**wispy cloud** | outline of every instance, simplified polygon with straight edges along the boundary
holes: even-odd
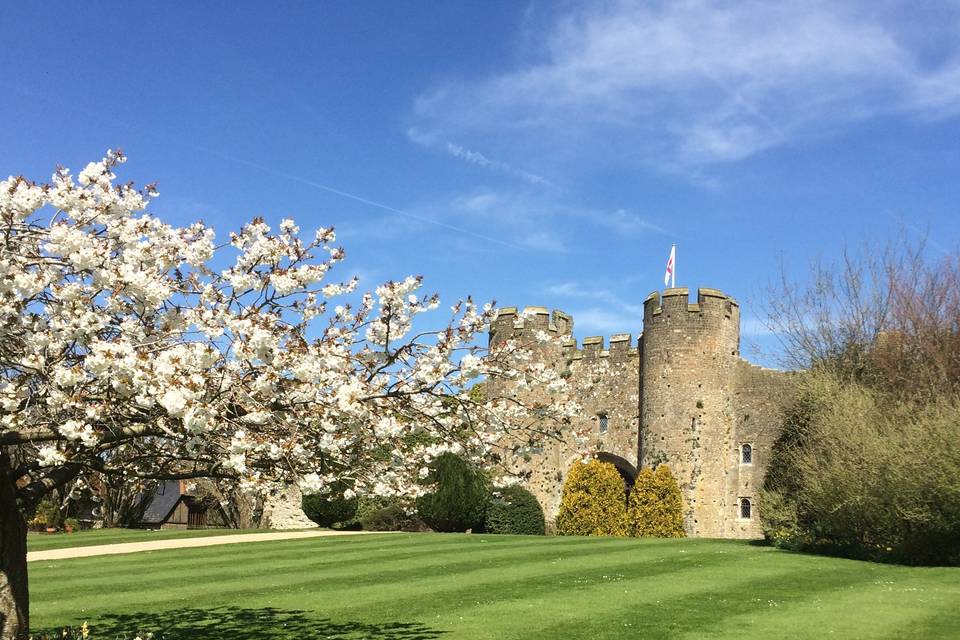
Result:
[[[758,337],[773,335],[773,332],[767,324],[762,318],[741,316],[741,336]]]
[[[592,332],[610,333],[615,332],[638,332],[642,326],[643,310],[642,305],[627,301],[613,291],[602,286],[593,286],[575,281],[567,281],[547,286],[544,291],[551,298],[567,299],[575,305],[567,309],[573,316],[576,328]],[[601,302],[603,306],[596,305]]]
[[[638,213],[620,209],[609,210],[573,205],[564,199],[535,190],[523,190],[480,188],[464,194],[455,195],[445,205],[434,205],[434,209],[446,206],[447,211],[461,220],[474,218],[498,224],[502,230],[507,229],[512,237],[528,238],[527,246],[548,248],[558,250],[587,233],[615,232],[618,237],[636,237],[653,234],[675,237],[676,234]]]
[[[195,148],[233,162],[251,167],[263,172],[291,181],[295,182],[393,214],[414,223],[436,227],[481,241],[513,249],[522,248],[508,241],[427,216],[401,209],[346,191],[319,182],[315,180],[219,151],[197,145],[191,145]],[[375,226],[382,226],[376,220],[361,226],[367,228]]]
[[[622,234],[635,235],[650,232],[663,235],[676,237],[676,234],[650,221],[635,213],[629,212],[624,209],[619,209],[612,211],[596,211],[584,214],[601,226],[609,228]]]
[[[922,16],[907,4],[845,3],[800,1],[719,3],[694,0],[662,2],[621,2],[577,9],[556,19],[531,49],[531,57],[488,77],[436,86],[419,97],[414,107],[415,129],[430,139],[463,141],[447,152],[480,165],[507,167],[549,157],[622,165],[640,163],[702,176],[703,168],[736,161],[849,123],[883,115],[899,114],[919,118],[942,118],[960,115],[960,6],[952,2]],[[503,161],[494,162],[467,149],[477,140]]]
[[[624,301],[621,297],[608,289],[591,287],[578,282],[570,281],[547,286],[545,290],[548,295],[555,296],[594,300],[603,302],[616,309],[632,314],[639,314],[642,318],[643,306]]]

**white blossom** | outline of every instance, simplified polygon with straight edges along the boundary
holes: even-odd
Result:
[[[36,455],[38,464],[42,467],[51,467],[66,461],[66,456],[53,445],[46,445],[39,448]]]
[[[9,241],[0,246],[0,434],[41,467],[55,467],[69,461],[130,478],[150,477],[162,470],[197,470],[231,476],[243,490],[270,491],[282,483],[299,483],[305,493],[319,493],[340,476],[348,477],[357,494],[418,495],[428,463],[445,450],[487,461],[486,453],[525,431],[532,422],[524,395],[528,389],[552,393],[547,415],[538,415],[537,434],[549,418],[559,430],[580,408],[566,397],[567,385],[553,368],[539,365],[526,345],[513,340],[486,349],[484,331],[496,311],[467,299],[457,303],[442,326],[419,334],[422,315],[440,307],[439,296],[422,293],[423,279],[411,275],[362,293],[357,277],[338,282],[330,276],[345,256],[331,227],[303,236],[294,220],[282,220],[275,234],[263,219],[255,219],[219,243],[213,230],[201,223],[175,228],[153,213],[154,189],[119,184],[116,175],[124,155],[109,150],[101,160],[87,164],[75,177],[59,168],[47,185],[17,177],[0,181],[0,228]],[[480,378],[515,380],[516,398],[476,400],[468,388]],[[553,349],[554,336],[537,334],[537,349]]]

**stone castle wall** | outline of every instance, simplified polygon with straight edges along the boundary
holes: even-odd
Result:
[[[709,537],[756,537],[760,534],[756,497],[777,431],[777,416],[790,386],[789,375],[757,367],[739,358],[739,307],[735,301],[715,289],[699,289],[696,303],[690,303],[688,289],[677,288],[651,294],[644,303],[643,332],[635,342],[631,334],[616,334],[605,345],[603,337],[586,337],[580,349],[571,337],[574,318],[561,312],[530,306],[518,315],[516,308],[501,309],[490,331],[491,343],[509,336],[528,338],[540,330],[562,339],[563,346],[538,347],[537,357],[568,379],[572,394],[583,409],[573,427],[585,427],[590,435],[589,451],[613,463],[629,478],[639,467],[668,463],[679,481],[685,500],[685,525],[689,535]],[[549,442],[509,461],[516,470],[530,474],[526,484],[542,503],[549,521],[558,513],[563,480],[571,465],[582,453],[571,437]],[[740,500],[751,500],[751,519],[740,518]],[[751,445],[751,464],[741,464],[742,444]],[[489,387],[494,394],[511,392],[500,384]]]
[[[639,428],[639,353],[631,334],[619,334],[611,337],[608,348],[603,337],[587,337],[580,349],[572,338],[573,318],[557,310],[550,314],[544,307],[527,307],[521,312],[512,307],[499,310],[490,334],[490,344],[509,337],[530,338],[531,345],[536,332],[542,330],[559,339],[562,346],[535,346],[537,357],[565,378],[582,409],[580,416],[571,424],[571,431],[585,429],[590,435],[591,451],[609,453],[609,459],[634,473],[637,462],[637,440]],[[573,463],[583,456],[573,437],[558,440],[548,439],[535,449],[525,451],[510,462],[515,471],[528,473],[529,477],[525,484],[540,501],[549,522],[554,519],[559,509],[562,484],[567,471]],[[487,393],[492,396],[512,394],[501,383],[487,381]],[[538,398],[537,390],[525,391],[525,401],[550,400],[546,393]],[[601,416],[606,417],[606,430],[601,430]]]

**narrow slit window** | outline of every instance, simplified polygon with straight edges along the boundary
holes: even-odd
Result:
[[[601,414],[598,416],[599,422],[599,429],[600,433],[606,433],[608,429],[608,416],[605,414]]]
[[[742,498],[740,502],[740,519],[751,519],[752,506],[750,500],[746,498]]]
[[[741,448],[741,464],[752,464],[752,448],[750,444],[743,444]]]

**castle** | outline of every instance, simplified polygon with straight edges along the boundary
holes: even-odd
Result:
[[[573,318],[562,312],[536,307],[500,309],[488,335],[491,345],[513,336],[532,343],[538,330],[559,338],[559,346],[537,347],[535,354],[567,380],[574,398],[583,408],[577,427],[589,429],[592,449],[599,459],[613,463],[629,485],[640,468],[665,463],[675,473],[684,497],[686,534],[700,537],[753,538],[761,536],[757,499],[774,441],[779,433],[778,414],[792,386],[790,374],[756,366],[739,357],[740,321],[738,303],[717,289],[699,288],[696,303],[690,303],[688,288],[673,288],[650,294],[644,302],[643,330],[635,343],[632,334],[614,334],[605,346],[603,337],[586,337],[579,349],[572,337]],[[554,520],[559,508],[563,480],[571,465],[581,457],[572,436],[545,444],[510,462],[516,470],[529,472],[526,486],[539,498],[549,522]],[[510,394],[509,383],[497,382],[491,393]]]

